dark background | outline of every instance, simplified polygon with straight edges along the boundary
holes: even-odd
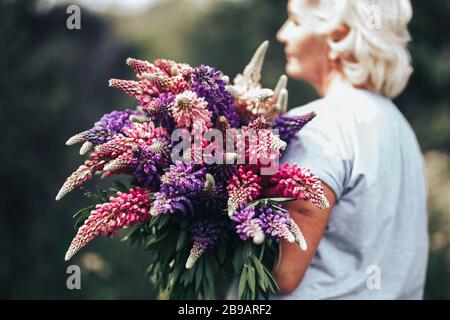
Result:
[[[59,202],[54,202],[54,197],[67,176],[83,161],[76,148],[63,145],[68,137],[88,128],[106,112],[134,106],[131,100],[117,90],[108,88],[107,82],[110,77],[134,79],[124,60],[129,56],[143,59],[168,58],[194,65],[203,63],[217,67],[232,77],[244,67],[256,47],[267,38],[271,43],[263,73],[263,84],[272,88],[284,68],[283,48],[275,39],[275,33],[286,18],[286,2],[277,0],[203,1],[157,1],[149,7],[133,11],[112,8],[95,12],[81,4],[81,30],[67,30],[66,25],[68,3],[53,4],[49,1],[0,1],[0,251],[0,298],[86,299],[157,298],[144,273],[148,259],[143,249],[129,246],[118,239],[112,240],[97,238],[72,261],[82,267],[82,290],[68,290],[66,286],[66,269],[69,263],[64,262],[64,254],[74,234],[72,215],[80,208],[89,204],[80,191],[75,191]],[[430,230],[430,255],[426,291],[427,299],[450,299],[450,159],[450,35],[447,30],[450,17],[450,0],[414,0],[414,18],[410,29],[414,39],[410,46],[413,57],[415,72],[406,91],[395,101],[410,122],[418,137],[426,160],[429,180]],[[291,80],[289,84],[290,108],[318,98],[312,88],[305,83]],[[86,184],[90,188],[99,181]]]

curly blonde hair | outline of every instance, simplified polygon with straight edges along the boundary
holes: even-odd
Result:
[[[339,61],[344,75],[353,85],[365,87],[390,98],[396,97],[403,91],[412,73],[411,58],[407,46],[411,39],[407,26],[412,17],[412,8],[410,0],[301,0],[297,2],[302,8],[297,11],[309,15],[308,21],[315,21],[314,29],[318,34],[325,35],[329,46],[331,56]],[[346,29],[344,36],[336,36],[336,31]]]

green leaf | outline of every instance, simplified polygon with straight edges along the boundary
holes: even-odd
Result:
[[[264,199],[267,200],[275,202],[286,202],[296,200],[293,198],[281,197],[275,198],[268,198]]]
[[[217,247],[216,254],[217,254],[219,263],[222,265],[224,264],[226,256],[226,244],[224,242],[220,242]]]
[[[196,264],[198,264],[197,269],[195,275],[195,291],[198,292],[200,285],[202,281],[203,276],[204,264],[204,260],[206,259],[201,259],[204,257],[200,257]]]
[[[253,295],[255,293],[256,287],[255,270],[253,266],[249,266],[248,269],[248,274],[247,278],[250,289]]]
[[[210,283],[212,285],[214,284],[214,280],[213,267],[211,259],[208,256],[208,259],[205,259],[205,277],[206,281]]]
[[[245,264],[242,270],[240,280],[239,282],[238,297],[240,300],[243,299],[244,291],[246,287],[247,269],[247,265]]]
[[[176,249],[177,252],[181,250],[186,244],[187,233],[186,229],[182,229],[180,232],[177,240]]]
[[[116,181],[113,182],[114,188],[116,190],[122,192],[129,192],[129,188],[126,186],[121,182],[116,180]]]
[[[95,207],[95,205],[91,205],[87,207],[86,207],[82,209],[81,209],[74,214],[73,217],[74,218],[75,218],[80,215],[85,213],[86,211],[90,213],[90,211],[92,211]]]
[[[101,186],[96,186],[97,194],[98,198],[103,202],[108,202],[108,196],[107,191],[100,187]]]

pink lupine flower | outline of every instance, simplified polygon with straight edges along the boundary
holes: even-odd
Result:
[[[132,58],[127,58],[126,63],[126,64],[134,70],[138,76],[140,76],[144,73],[151,73],[156,71],[156,69],[154,65],[149,62],[144,60],[140,60]]]
[[[195,130],[199,130],[201,132],[205,131],[207,128],[212,126],[211,119],[212,114],[207,108],[207,102],[203,98],[199,98],[194,92],[189,90],[177,95],[175,102],[171,108],[173,116],[175,120],[178,127],[186,128],[190,128],[192,126]]]
[[[56,196],[56,200],[60,200],[62,198],[67,194],[72,191],[77,187],[81,185],[92,178],[94,172],[102,170],[107,161],[99,157],[97,153],[92,153],[89,160],[86,160],[83,165],[82,165],[74,172],[66,180]]]
[[[251,201],[255,199],[260,195],[261,191],[261,178],[257,175],[251,170],[247,170],[244,166],[240,166],[236,175],[235,175],[227,182],[228,200],[228,212],[231,217],[239,206],[247,204]]]
[[[304,200],[311,200],[315,205],[321,209],[326,209],[330,207],[319,179],[315,176],[313,176],[308,168],[300,168],[296,163],[292,167],[287,164],[283,165],[270,181],[276,185],[275,190],[284,196]]]
[[[138,223],[146,223],[150,218],[150,211],[151,203],[148,199],[149,194],[149,190],[137,187],[136,190],[130,189],[129,193],[118,192],[116,197],[111,197],[109,202],[97,205],[90,215],[79,229],[77,235],[73,239],[64,259],[69,260],[72,256],[89,242],[100,235],[107,236],[113,236],[117,233],[119,229],[129,227]]]
[[[123,91],[138,100],[140,106],[145,107],[156,97],[159,95],[159,91],[156,85],[148,80],[135,81],[116,79],[109,79],[109,86],[115,88],[119,89]]]
[[[247,151],[250,164],[260,163],[265,165],[270,164],[274,161],[278,161],[281,155],[281,150],[284,150],[287,144],[283,141],[269,129],[262,129],[260,130],[250,130],[249,139],[248,149]]]

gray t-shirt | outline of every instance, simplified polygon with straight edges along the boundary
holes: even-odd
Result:
[[[325,98],[289,111],[290,116],[315,111],[318,115],[300,131],[297,138],[289,145],[281,162],[297,163],[308,168],[333,190],[337,199],[323,238],[301,284],[291,295],[274,295],[273,299],[422,299],[428,254],[426,199],[427,195],[426,176],[420,149],[414,133],[404,117],[390,100],[365,90],[357,89],[340,82],[331,88]]]

